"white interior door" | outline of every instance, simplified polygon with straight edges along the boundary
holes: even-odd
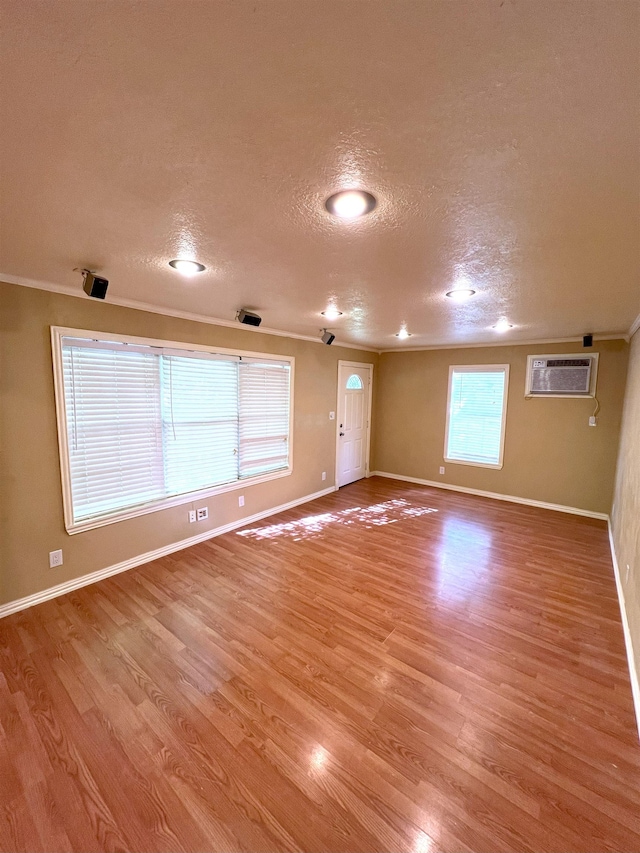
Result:
[[[338,369],[337,434],[337,471],[336,482],[339,487],[367,476],[369,457],[369,427],[371,406],[372,372],[372,365],[340,361]]]

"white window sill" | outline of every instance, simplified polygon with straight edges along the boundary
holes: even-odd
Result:
[[[478,462],[466,460],[456,459],[444,457],[444,461],[447,463],[465,465],[469,466],[487,468],[499,470],[503,468],[503,463],[490,463]]]
[[[244,489],[254,485],[292,475],[293,468],[289,468],[261,475],[256,477],[239,480],[206,489],[174,496],[150,503],[129,508],[65,525],[67,532],[72,535],[162,510],[168,508],[200,501],[209,497],[240,489]]]

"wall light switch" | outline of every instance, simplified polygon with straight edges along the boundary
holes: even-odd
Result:
[[[238,499],[238,504],[241,508],[242,507],[245,505],[245,500],[243,495],[240,495]]]
[[[440,466],[439,470],[439,474],[442,475],[446,474],[445,473],[445,468],[444,466]]]

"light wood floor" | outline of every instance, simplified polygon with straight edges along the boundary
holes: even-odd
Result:
[[[210,541],[0,621],[0,786],[0,845],[4,851],[408,851],[426,853],[437,851],[640,851],[640,753],[606,530],[603,522],[373,478],[305,506]]]

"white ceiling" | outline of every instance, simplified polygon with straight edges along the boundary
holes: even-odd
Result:
[[[343,0],[148,0],[2,0],[2,177],[0,275],[80,293],[81,279],[72,268],[86,265],[110,279],[108,299],[233,321],[240,306],[259,312],[266,327],[314,337],[324,323],[319,313],[333,299],[345,315],[329,325],[340,342],[386,348],[626,333],[640,310],[640,4],[632,0],[471,0]],[[324,201],[335,189],[365,187],[378,197],[378,209],[358,222],[338,222],[324,210]],[[208,267],[198,278],[183,279],[166,265],[170,259],[191,254]],[[469,303],[454,305],[443,293],[467,281],[478,293]],[[515,327],[501,338],[490,326],[506,317]],[[402,343],[394,335],[404,322],[413,336]]]

